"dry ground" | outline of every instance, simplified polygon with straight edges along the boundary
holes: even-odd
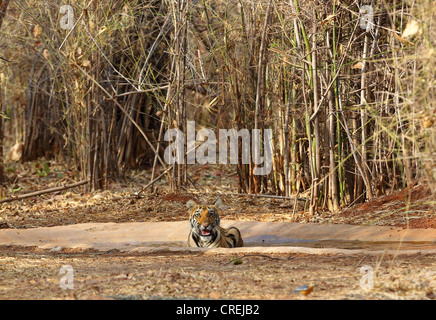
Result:
[[[327,211],[321,211],[312,216],[308,215],[305,201],[231,195],[237,188],[237,177],[232,166],[204,166],[196,165],[191,168],[193,185],[182,193],[174,194],[167,191],[165,179],[156,183],[154,192],[148,188],[139,198],[135,196],[150,180],[150,172],[144,171],[130,172],[123,181],[113,182],[105,192],[85,193],[81,187],[64,191],[18,201],[0,204],[0,228],[27,228],[95,222],[164,221],[182,221],[187,219],[186,201],[192,199],[202,202],[212,203],[218,196],[222,197],[225,207],[220,214],[223,219],[238,220],[279,221],[355,224],[360,225],[382,225],[415,228],[436,228],[436,200],[424,182],[400,191],[395,191],[366,203],[352,206],[333,214]],[[23,194],[75,182],[73,170],[62,167],[53,162],[50,166],[50,173],[45,177],[40,177],[34,164],[25,164],[11,163],[7,164],[10,187],[4,190],[6,197]],[[304,199],[305,194],[298,195]]]
[[[435,299],[436,291],[436,283],[435,256],[421,254],[396,256],[384,255],[319,256],[302,254],[282,255],[277,254],[263,255],[249,255],[241,257],[242,264],[231,264],[232,256],[225,254],[174,254],[162,252],[158,254],[129,255],[117,252],[43,252],[39,250],[16,250],[12,253],[6,248],[2,248],[0,254],[0,298],[5,299],[199,299]],[[366,291],[359,286],[362,276],[359,269],[363,266],[371,266],[374,271],[374,288]],[[62,289],[60,283],[64,274],[60,274],[60,268],[65,265],[70,265],[73,269],[73,289]],[[316,288],[307,296],[292,292],[297,286],[313,282]]]
[[[436,294],[435,255],[416,254],[412,255],[372,255],[328,256],[300,254],[289,255],[269,254],[242,257],[242,264],[231,264],[231,254],[170,253],[148,254],[131,254],[116,252],[96,252],[64,249],[55,253],[33,248],[0,247],[0,299],[161,299],[165,298],[248,299],[434,299]],[[199,167],[192,168],[192,178],[196,185],[180,194],[167,193],[164,181],[156,182],[154,193],[147,189],[140,198],[133,195],[149,182],[149,172],[131,172],[124,181],[111,184],[105,192],[86,193],[80,188],[3,204],[0,208],[0,228],[28,228],[92,222],[170,221],[187,219],[185,204],[187,200],[214,201],[218,194],[236,192],[237,178],[230,167]],[[344,209],[338,213],[320,212],[310,217],[304,209],[304,200],[296,203],[291,200],[222,195],[226,207],[221,214],[221,218],[237,220],[287,221],[373,225],[431,228],[436,228],[435,201],[427,187],[418,184],[405,190],[392,193],[364,204]],[[74,182],[74,172],[50,162],[50,172],[45,178],[39,175],[35,166],[13,163],[8,165],[9,188],[3,190],[6,197]],[[360,266],[368,265],[375,271],[374,288],[367,291],[360,289]],[[59,283],[62,276],[59,272],[62,265],[71,265],[74,271],[74,289],[61,289]],[[310,282],[316,283],[314,291],[308,296],[291,293],[294,288]]]

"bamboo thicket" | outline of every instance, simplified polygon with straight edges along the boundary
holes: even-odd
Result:
[[[156,178],[159,169],[167,175],[172,190],[190,187],[189,163],[168,165],[162,156],[169,142],[163,139],[166,130],[177,129],[187,135],[187,121],[196,120],[197,129],[208,128],[218,134],[218,129],[272,129],[272,171],[266,175],[254,176],[255,162],[242,163],[240,143],[237,170],[240,192],[273,194],[285,196],[306,193],[310,199],[310,213],[325,207],[334,212],[342,206],[360,202],[424,180],[436,191],[434,75],[435,57],[434,4],[431,0],[411,1],[309,1],[183,0],[179,1],[96,0],[75,2],[75,28],[69,31],[58,28],[59,5],[38,1],[26,1],[13,3],[8,22],[2,29],[6,58],[15,62],[3,66],[2,88],[6,87],[7,115],[23,115],[21,124],[15,121],[24,142],[23,160],[31,160],[41,156],[61,155],[71,160],[82,177],[91,180],[91,188],[100,188],[129,168],[153,167],[151,182]],[[266,148],[260,138],[260,151]],[[185,142],[184,159],[189,151]]]

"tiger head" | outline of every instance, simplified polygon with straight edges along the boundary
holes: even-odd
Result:
[[[187,203],[187,207],[189,208],[189,217],[191,228],[191,232],[198,237],[200,237],[201,242],[208,242],[212,241],[216,238],[220,224],[219,211],[219,207],[222,203],[220,197],[211,205],[199,205],[190,199]]]

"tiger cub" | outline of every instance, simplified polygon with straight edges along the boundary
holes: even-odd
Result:
[[[190,200],[186,203],[189,210],[189,218],[191,229],[188,238],[188,247],[200,247],[213,248],[222,247],[226,248],[241,247],[243,246],[243,242],[240,231],[235,227],[231,227],[227,229],[220,227],[219,206],[223,203],[219,197],[211,206],[203,205],[197,205],[194,201]]]

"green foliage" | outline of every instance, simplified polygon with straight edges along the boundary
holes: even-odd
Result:
[[[37,175],[38,173],[39,177],[47,177],[50,173],[51,171],[49,166],[47,162],[44,162],[42,167],[41,169],[41,164],[38,162],[37,161],[34,165],[34,166],[37,171]]]

